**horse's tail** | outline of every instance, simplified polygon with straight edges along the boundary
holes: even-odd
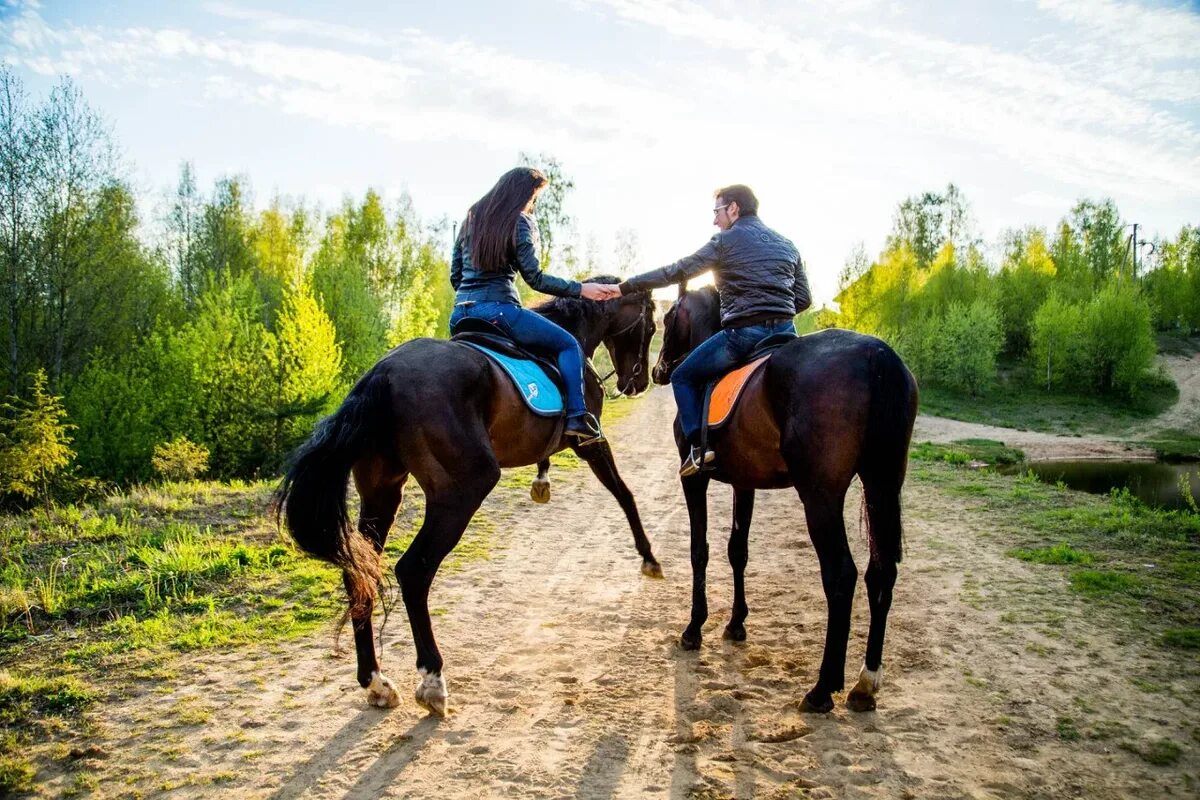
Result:
[[[354,463],[361,458],[370,442],[388,438],[390,398],[390,388],[385,375],[373,371],[360,380],[336,412],[319,423],[310,438],[295,451],[286,474],[275,494],[274,505],[277,521],[282,514],[289,532],[299,547],[308,554],[342,568],[352,614],[372,607],[382,575],[381,561],[374,546],[350,524],[346,501],[347,482]]]
[[[902,533],[900,495],[906,472],[909,445],[917,408],[918,392],[915,380],[895,351],[880,341],[867,357],[870,374],[870,398],[863,455],[858,470],[864,489],[868,530],[872,554],[897,564],[902,558]]]

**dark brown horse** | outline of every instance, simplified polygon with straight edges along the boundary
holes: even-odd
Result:
[[[681,479],[690,519],[693,584],[691,619],[680,640],[685,649],[698,649],[708,614],[704,577],[708,561],[706,492],[711,478],[730,484],[734,490],[733,520],[728,549],[734,580],[733,607],[725,638],[745,640],[746,605],[744,579],[755,490],[794,487],[803,503],[810,537],[819,559],[828,612],[824,653],[817,684],[806,694],[802,709],[823,712],[833,709],[832,692],[842,690],[852,603],[858,572],[848,545],[843,516],[845,495],[855,474],[861,479],[865,497],[871,554],[865,578],[871,617],[863,670],[846,703],[853,711],[875,708],[875,695],[882,682],[881,659],[885,627],[901,552],[900,494],[906,471],[908,448],[919,399],[915,381],[896,353],[878,338],[833,328],[801,337],[779,348],[747,384],[732,417],[708,442],[716,454],[715,470]],[[681,297],[666,314],[663,345],[653,375],[656,384],[668,383],[672,371],[695,346],[720,330],[719,300],[713,288],[689,292],[681,286]],[[681,456],[689,450],[676,421],[675,433]]]
[[[434,639],[428,607],[428,593],[440,563],[456,545],[474,514],[499,480],[501,468],[539,463],[543,483],[549,454],[566,446],[557,436],[559,421],[531,414],[508,378],[490,359],[470,346],[437,339],[416,339],[393,349],[359,380],[336,413],[321,422],[307,442],[299,448],[276,496],[288,529],[303,551],[342,567],[356,643],[359,682],[372,705],[393,707],[400,702],[394,684],[381,673],[374,646],[371,616],[382,571],[381,555],[410,474],[425,493],[426,509],[422,527],[395,568],[414,639],[420,680],[415,699],[437,714],[446,713],[447,695],[442,658]],[[612,357],[621,393],[634,395],[648,388],[648,347],[655,328],[649,295],[642,294],[605,302],[561,298],[534,309],[575,335],[588,358],[603,343]],[[575,449],[626,513],[645,574],[661,576],[631,494],[619,475],[608,443],[602,441]],[[605,393],[599,377],[589,370],[584,394],[588,410],[600,418]],[[345,496],[351,474],[360,497],[357,530],[350,526]]]

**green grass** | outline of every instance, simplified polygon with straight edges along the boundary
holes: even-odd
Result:
[[[1137,577],[1122,573],[1109,571],[1083,570],[1070,575],[1072,588],[1084,595],[1093,596],[1107,596],[1123,594],[1134,595],[1138,594],[1141,589],[1141,584]]]
[[[1144,439],[1140,443],[1154,449],[1159,459],[1171,463],[1185,462],[1200,459],[1200,437],[1193,432],[1176,429],[1164,429]]]
[[[1121,747],[1138,755],[1148,763],[1157,766],[1169,766],[1177,763],[1182,753],[1182,747],[1175,742],[1165,739],[1158,739],[1140,746],[1129,742],[1121,743]]]
[[[1163,632],[1162,639],[1163,644],[1169,647],[1184,649],[1200,649],[1200,628],[1179,628],[1177,629],[1169,629]]]
[[[173,681],[178,657],[200,651],[263,644],[307,635],[336,621],[347,606],[339,570],[302,554],[265,513],[273,483],[188,483],[136,488],[90,507],[70,506],[0,517],[0,636],[9,673],[0,674],[0,795],[37,789],[37,763],[59,758],[56,741],[68,733],[87,736],[86,711],[97,695],[96,686],[118,693],[142,680]],[[495,523],[481,510],[442,567],[443,574],[492,555],[500,545]],[[424,500],[418,486],[409,491],[389,539],[385,559],[391,564],[410,543],[423,518]],[[187,706],[172,717],[177,724],[203,724],[209,710]],[[70,677],[48,681],[15,675],[64,674]],[[555,463],[567,469],[579,461],[571,454]]]
[[[934,385],[921,385],[921,413],[1010,428],[1065,434],[1118,433],[1161,414],[1178,400],[1178,388],[1166,377],[1156,377],[1148,381],[1141,395],[1130,399],[1087,392],[1080,394],[1045,390],[1032,384],[1028,367],[1019,363],[1001,363],[996,384],[979,396],[972,396]]]
[[[968,514],[985,518],[993,536],[1003,542],[1008,555],[1063,574],[1072,590],[1098,609],[1107,609],[1126,618],[1134,634],[1161,646],[1185,649],[1200,646],[1200,514],[1187,511],[1169,511],[1148,507],[1123,490],[1102,497],[1046,484],[1031,475],[1004,475],[990,469],[968,469],[956,463],[932,458],[910,473],[912,479],[964,498]]]
[[[1002,442],[978,438],[956,440],[949,444],[937,444],[926,442],[914,444],[910,451],[910,459],[914,461],[931,462],[942,462],[950,464],[967,464],[973,462],[982,462],[988,465],[1008,465],[1022,463],[1025,459],[1023,451],[1005,446]]]
[[[1008,555],[1022,560],[1040,564],[1090,564],[1094,560],[1092,554],[1074,548],[1068,544],[1062,543],[1050,547],[1027,549],[1016,548],[1008,551]]]
[[[96,693],[72,676],[50,678],[16,675],[0,670],[0,796],[31,790],[37,770],[27,755],[27,749],[31,744],[45,739],[47,735],[64,725],[78,729],[80,716],[96,699]]]

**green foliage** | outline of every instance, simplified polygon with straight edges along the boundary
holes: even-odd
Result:
[[[190,480],[204,473],[208,468],[209,450],[181,436],[156,446],[151,461],[155,472],[164,479],[169,481]]]
[[[1200,226],[1184,226],[1174,241],[1159,241],[1155,243],[1159,255],[1155,269],[1145,275],[1143,282],[1153,313],[1155,329],[1191,333],[1200,332]]]
[[[160,443],[181,435],[196,437],[200,429],[195,380],[188,354],[173,329],[163,328],[119,355],[97,355],[78,377],[68,383],[65,400],[70,416],[78,426],[75,436],[79,467],[88,474],[104,476],[118,482],[148,480],[152,477],[151,460],[154,449]]]
[[[1151,367],[1156,349],[1150,323],[1150,310],[1145,300],[1131,283],[1115,281],[1105,286],[1089,304],[1084,314],[1085,345],[1084,352],[1091,385],[1102,391],[1133,395],[1145,381]]]
[[[285,454],[310,432],[318,419],[330,410],[341,392],[341,356],[333,324],[310,293],[303,286],[286,296],[277,323],[274,344],[275,373],[277,377],[273,407],[275,427],[272,443],[272,459],[279,464]]]
[[[1051,294],[1033,315],[1031,326],[1031,340],[1030,353],[1036,379],[1048,389],[1076,385],[1085,369],[1084,332],[1084,320],[1081,308],[1066,303],[1056,294]]]
[[[29,400],[12,397],[2,406],[7,415],[0,419],[0,492],[19,496],[28,500],[49,501],[51,478],[65,469],[74,458],[69,431],[76,427],[65,422],[66,412],[59,397],[48,391],[46,373],[39,369],[32,376]]]
[[[23,757],[4,754],[0,754],[0,794],[5,796],[31,790],[36,772],[35,768]]]
[[[951,464],[966,464],[973,461],[982,462],[993,465],[1006,465],[1019,464],[1025,460],[1024,453],[1019,449],[1008,447],[1001,442],[985,439],[961,439],[949,444],[936,444],[929,442],[915,443],[910,450],[910,459],[917,461],[940,461]]]
[[[184,434],[210,448],[212,471],[219,476],[254,475],[271,459],[270,445],[274,428],[270,412],[275,394],[274,375],[266,366],[275,347],[274,337],[260,322],[261,300],[248,274],[207,291],[201,298],[195,320],[184,326],[176,336],[172,346],[178,348],[184,362],[190,365],[196,410],[195,429]]]
[[[948,386],[973,394],[979,394],[993,382],[996,371],[996,358],[1003,343],[1003,334],[998,313],[990,303],[981,299],[966,307],[954,303],[948,309],[941,327],[938,356],[936,360],[938,378]]]
[[[1047,245],[1045,231],[1032,227],[1021,231],[1009,233],[1006,238],[1006,255],[1000,272],[996,279],[999,309],[1003,323],[1006,351],[1016,355],[1024,354],[1030,348],[1034,317],[1050,292],[1055,276],[1055,266]]]

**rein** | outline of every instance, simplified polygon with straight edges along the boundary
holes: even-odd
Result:
[[[605,376],[600,376],[591,360],[587,359],[588,366],[600,381],[601,387],[607,399],[612,400],[619,398],[622,394],[619,387],[613,393],[605,382],[617,372],[616,365]],[[638,327],[643,335],[639,337],[639,346],[644,336],[647,315],[643,309],[635,321],[613,334],[608,338],[615,338],[623,335]],[[640,362],[634,365],[632,377],[638,376],[643,368]]]

